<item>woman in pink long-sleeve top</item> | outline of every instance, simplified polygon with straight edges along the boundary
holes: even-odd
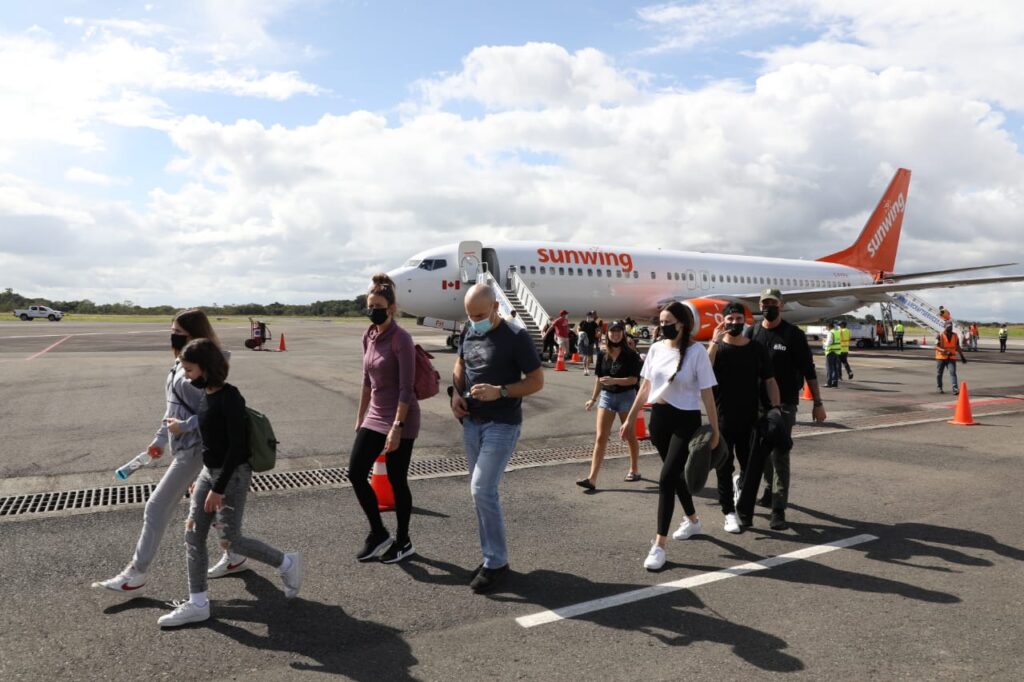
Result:
[[[355,427],[356,435],[349,461],[349,478],[359,502],[370,524],[370,533],[357,557],[358,561],[369,561],[378,557],[385,563],[397,563],[415,553],[409,534],[412,500],[407,478],[414,442],[420,427],[420,409],[414,393],[415,365],[415,347],[410,333],[398,326],[395,285],[388,275],[379,273],[373,276],[367,297],[367,314],[372,323],[363,337],[363,388]],[[381,453],[386,453],[387,474],[394,492],[397,522],[396,536],[392,538],[382,521],[376,496],[367,479],[374,462]]]

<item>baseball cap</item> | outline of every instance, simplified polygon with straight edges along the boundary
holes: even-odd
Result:
[[[568,313],[568,311],[563,309],[564,310],[560,310],[559,315],[567,315]]]
[[[760,297],[759,302],[762,302],[767,299],[773,299],[778,301],[782,301],[782,295],[780,290],[776,288],[767,288],[762,291]]]
[[[621,330],[625,330],[625,324],[623,320],[614,320],[609,326],[609,331],[617,329]]]

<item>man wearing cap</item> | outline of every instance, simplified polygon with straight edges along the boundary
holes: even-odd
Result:
[[[943,376],[945,369],[949,368],[953,394],[958,395],[959,391],[956,364],[957,354],[964,363],[967,362],[960,344],[959,338],[953,329],[953,323],[950,319],[944,322],[944,330],[936,337],[935,352],[935,358],[937,362],[937,388],[939,393],[944,393],[943,386]]]
[[[775,379],[778,386],[782,412],[790,429],[795,423],[801,388],[806,381],[813,396],[812,416],[815,421],[823,422],[827,417],[822,401],[812,354],[803,331],[782,319],[783,297],[777,288],[764,289],[760,297],[760,308],[764,320],[747,329],[745,336],[766,347],[773,366]],[[781,530],[787,527],[785,516],[790,484],[790,447],[777,446],[772,449],[764,473],[766,481],[770,482],[770,490],[766,490],[765,498],[770,498],[772,512],[770,525],[772,529]],[[757,479],[749,475],[741,493],[740,509],[745,509],[745,497],[750,504],[757,491]],[[762,410],[772,405],[762,387]]]
[[[597,347],[597,332],[596,311],[589,311],[584,321],[580,322],[578,327],[580,334],[578,344],[583,363],[584,376],[588,376],[592,360],[592,356]]]
[[[560,352],[568,360],[569,344],[569,333],[568,312],[564,309],[559,312],[559,317],[554,320],[552,324],[554,331],[554,339]]]
[[[742,334],[745,325],[746,311],[743,305],[733,302],[726,305],[722,312],[723,320],[714,330],[708,353],[718,384],[713,389],[715,396],[721,435],[729,452],[716,467],[719,501],[724,517],[723,529],[730,533],[740,533],[742,529],[736,513],[736,505],[756,435],[755,429],[759,416],[760,399],[762,388],[767,393],[770,407],[780,406],[780,397],[774,377],[774,368],[765,346],[753,342]],[[734,476],[733,455],[739,464],[740,473]],[[756,477],[753,488],[756,492]]]

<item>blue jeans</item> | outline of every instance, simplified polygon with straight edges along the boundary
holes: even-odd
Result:
[[[826,371],[827,377],[826,382],[827,386],[837,386],[839,382],[841,374],[841,363],[840,356],[835,353],[828,353],[826,356]]]
[[[479,533],[485,568],[498,568],[508,564],[508,554],[505,527],[498,491],[498,484],[516,445],[521,429],[521,424],[506,424],[494,422],[477,422],[467,417],[464,421],[464,444],[470,477],[470,485],[478,519]]]
[[[958,393],[958,380],[956,366],[957,362],[954,358],[947,360],[937,360],[937,385],[940,390],[943,388],[943,376],[944,370],[948,365],[952,386],[953,393]]]

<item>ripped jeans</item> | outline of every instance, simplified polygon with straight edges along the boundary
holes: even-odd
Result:
[[[208,563],[207,538],[211,525],[217,529],[221,546],[235,554],[250,558],[277,568],[283,563],[284,553],[258,540],[243,536],[241,532],[244,509],[252,474],[249,464],[242,464],[236,468],[224,492],[223,505],[220,511],[209,513],[204,511],[205,500],[220,472],[204,466],[196,481],[186,525],[185,540],[190,593],[207,592],[207,577]]]

